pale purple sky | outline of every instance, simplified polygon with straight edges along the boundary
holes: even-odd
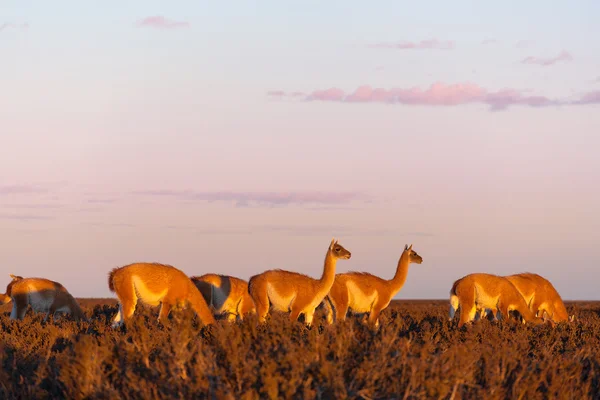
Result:
[[[283,268],[319,277],[326,248],[334,235],[353,254],[352,260],[339,262],[337,271],[360,270],[391,278],[404,245],[412,243],[425,262],[411,267],[407,281],[397,298],[447,298],[453,280],[472,272],[508,274],[531,270],[549,278],[565,299],[599,299],[600,257],[597,248],[600,241],[600,27],[600,2],[464,3],[421,2],[417,4],[313,1],[294,3],[267,1],[257,4],[138,1],[99,4],[3,1],[0,29],[0,286],[9,282],[9,273],[45,277],[61,282],[76,296],[110,296],[105,277],[111,268],[137,261],[170,263],[191,275],[217,271],[246,279],[266,269]]]

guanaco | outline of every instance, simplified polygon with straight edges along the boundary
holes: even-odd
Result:
[[[458,325],[459,328],[465,324],[474,320],[478,309],[486,309],[499,310],[504,318],[508,318],[510,311],[516,310],[526,322],[530,322],[537,325],[543,323],[542,319],[536,318],[535,314],[529,309],[523,297],[512,283],[506,278],[490,274],[482,273],[473,273],[465,276],[454,282],[450,292],[450,304],[449,319],[453,320],[456,310],[460,309],[460,319]]]
[[[249,292],[254,301],[259,322],[264,323],[271,305],[275,311],[290,312],[290,321],[296,321],[301,313],[305,315],[305,322],[309,327],[312,323],[315,309],[323,300],[328,293],[334,281],[336,264],[338,259],[350,259],[352,254],[333,238],[327,250],[324,263],[324,270],[320,279],[315,279],[303,274],[278,269],[266,271],[262,273],[251,277],[249,281]]]
[[[25,278],[10,274],[11,280],[6,289],[6,293],[0,296],[0,305],[8,303],[12,300],[13,304],[10,320],[22,320],[26,314],[28,305],[36,312],[47,313],[43,321],[47,321],[50,316],[54,317],[55,313],[59,313],[72,314],[76,321],[84,320],[89,321],[85,314],[75,299],[67,290],[64,286],[57,282],[42,278]]]
[[[201,276],[193,276],[191,279],[200,291],[206,302],[209,306],[213,308],[215,313],[220,314],[226,314],[229,321],[235,321],[238,317],[241,321],[247,313],[255,313],[255,308],[253,300],[248,291],[248,283],[244,280],[230,276],[215,274],[206,274]]]
[[[553,286],[548,280],[537,274],[526,272],[505,277],[514,285],[524,298],[530,309],[536,316],[541,317],[546,313],[547,317],[556,323],[568,321],[570,322],[574,320],[574,315],[569,316],[561,297]]]
[[[173,266],[156,263],[134,263],[121,267],[115,268],[109,272],[108,283],[109,289],[116,294],[119,300],[119,310],[113,320],[113,327],[120,326],[133,315],[138,301],[153,306],[161,305],[158,321],[162,323],[168,316],[172,308],[183,308],[190,306],[196,313],[203,324],[213,324],[215,320],[206,302],[198,289],[187,275]]]
[[[344,321],[349,308],[355,313],[369,313],[368,323],[372,326],[379,327],[379,315],[388,306],[392,299],[403,287],[407,277],[410,263],[422,264],[423,260],[411,246],[406,245],[399,259],[394,277],[390,280],[386,280],[366,272],[352,272],[337,274],[332,287],[324,302],[328,322],[332,324],[334,312],[336,321]]]

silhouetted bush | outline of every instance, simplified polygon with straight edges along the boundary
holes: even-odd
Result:
[[[542,398],[600,398],[600,303],[568,304],[569,313],[577,313],[577,322],[567,325],[534,327],[515,323],[480,321],[470,328],[456,329],[456,322],[447,321],[448,302],[432,301],[396,302],[382,314],[380,331],[372,332],[357,317],[328,327],[320,312],[315,316],[320,324],[308,330],[301,322],[291,323],[285,314],[274,314],[266,326],[256,326],[256,318],[233,324],[221,320],[211,327],[201,327],[192,312],[173,313],[168,324],[161,326],[156,322],[157,310],[141,306],[125,329],[110,329],[110,320],[117,310],[114,301],[87,299],[80,301],[87,315],[93,318],[91,323],[77,323],[65,317],[44,324],[42,315],[29,312],[24,321],[9,321],[10,309],[5,307],[0,319],[0,398],[135,399],[177,398],[253,399],[266,398],[355,398],[359,399],[404,398],[410,399],[437,398],[533,399]]]

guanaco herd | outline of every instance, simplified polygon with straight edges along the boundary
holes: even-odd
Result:
[[[108,279],[109,289],[116,294],[119,301],[118,311],[112,322],[112,327],[119,327],[132,317],[138,301],[153,306],[160,306],[158,321],[163,323],[172,309],[192,308],[204,325],[214,324],[216,314],[225,315],[229,321],[242,320],[248,313],[257,314],[259,323],[265,323],[270,310],[289,312],[291,321],[296,321],[302,313],[308,327],[312,324],[315,311],[320,305],[325,309],[327,323],[345,320],[349,310],[356,314],[368,314],[368,324],[376,329],[379,325],[379,315],[402,288],[406,280],[410,263],[421,264],[423,260],[411,246],[406,245],[399,259],[394,277],[389,281],[366,272],[335,273],[337,261],[350,259],[352,254],[333,238],[326,253],[322,275],[318,280],[297,272],[274,269],[252,276],[248,282],[235,277],[215,274],[188,277],[185,273],[169,265],[154,263],[134,263],[111,270]],[[538,325],[547,323],[553,326],[557,323],[575,320],[568,315],[561,297],[549,281],[537,274],[525,273],[503,277],[484,273],[473,273],[455,281],[451,289],[449,320],[453,319],[456,311],[461,309],[458,327],[485,317],[493,319],[507,318],[512,315],[523,322]],[[23,319],[29,305],[35,312],[46,313],[45,320],[57,313],[72,314],[75,319],[89,321],[73,296],[59,283],[44,278],[24,278],[13,274],[4,294],[0,294],[0,305],[13,302],[10,319]]]

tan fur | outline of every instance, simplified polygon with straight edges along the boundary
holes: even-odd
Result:
[[[204,324],[211,324],[215,322],[206,302],[198,289],[187,275],[173,266],[155,263],[136,263],[113,269],[110,273],[108,282],[110,290],[115,292],[119,300],[119,311],[113,320],[113,326],[121,325],[133,315],[138,300],[146,304],[154,306],[161,305],[158,319],[161,323],[167,318],[171,308],[184,308],[189,306],[193,309]]]
[[[232,321],[239,317],[241,321],[246,313],[255,313],[255,308],[254,303],[248,291],[248,283],[241,279],[230,276],[214,274],[204,274],[206,275],[190,277],[200,291],[208,305],[214,309],[215,313],[223,314],[227,314],[228,320]]]
[[[554,287],[548,280],[537,274],[531,273],[522,273],[513,275],[505,276],[517,289],[521,294],[532,312],[539,317],[543,317],[544,311],[550,319],[555,323],[568,321],[574,318],[569,316],[565,306],[560,296]]]
[[[0,305],[13,301],[13,307],[10,318],[14,320],[22,320],[27,312],[27,307],[30,306],[36,312],[46,313],[45,321],[57,312],[72,314],[77,321],[82,320],[89,321],[77,302],[64,286],[57,282],[42,278],[25,278],[11,274],[12,281],[7,285],[6,294],[0,296]]]
[[[271,306],[277,311],[290,312],[290,319],[295,322],[300,314],[304,314],[306,324],[311,326],[316,306],[320,304],[328,293],[335,279],[335,268],[338,259],[350,259],[351,253],[340,245],[334,238],[330,244],[326,254],[323,273],[321,279],[315,279],[303,274],[281,270],[269,270],[249,278],[249,292],[254,301],[259,321],[264,322]]]
[[[353,272],[337,274],[333,285],[324,303],[329,324],[333,322],[333,313],[337,322],[345,319],[348,309],[350,309],[355,313],[369,313],[368,323],[373,326],[379,326],[379,315],[389,304],[392,299],[403,287],[408,273],[409,264],[413,263],[422,264],[422,258],[411,247],[406,246],[398,262],[395,276],[390,280],[386,280],[368,273],[360,272]]]
[[[535,315],[528,307],[523,297],[512,283],[506,278],[494,275],[482,273],[475,273],[466,276],[454,282],[453,286],[450,292],[450,310],[449,317],[452,320],[457,309],[460,308],[460,318],[458,326],[461,327],[465,324],[474,320],[478,309],[486,309],[499,310],[504,318],[508,318],[510,311],[516,310],[523,318],[525,322],[530,322],[536,324],[543,324],[542,320],[535,317]]]

